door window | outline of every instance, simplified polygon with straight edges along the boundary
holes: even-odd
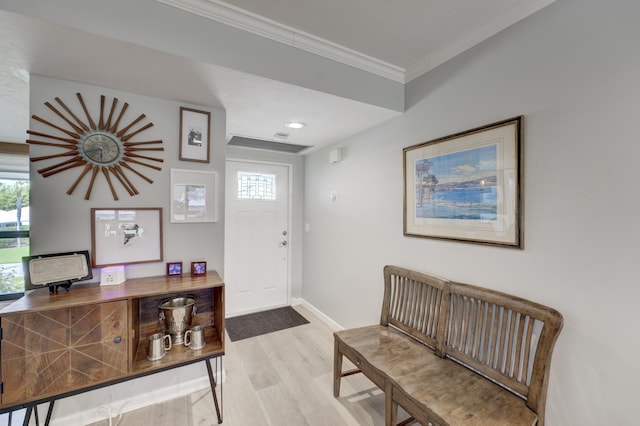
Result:
[[[276,176],[272,174],[266,174],[250,172],[246,172],[238,171],[238,199],[251,200],[276,200]]]

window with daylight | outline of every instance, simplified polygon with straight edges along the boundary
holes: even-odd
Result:
[[[272,174],[266,174],[250,172],[238,172],[238,199],[251,200],[276,200],[276,176]]]
[[[9,299],[21,297],[24,292],[24,276],[21,257],[30,255],[30,241],[29,237],[30,219],[30,191],[28,146],[20,144],[0,143],[0,299]]]

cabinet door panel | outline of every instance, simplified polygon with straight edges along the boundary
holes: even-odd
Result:
[[[2,317],[3,338],[2,345],[2,378],[4,385],[2,404],[16,403],[74,390],[127,375],[127,329],[127,301],[122,301],[84,305],[80,307]]]

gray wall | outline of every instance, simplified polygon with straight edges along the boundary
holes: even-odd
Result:
[[[304,221],[311,227],[305,236],[303,298],[345,328],[379,321],[383,264],[396,264],[434,273],[450,279],[505,291],[555,307],[564,315],[565,325],[553,356],[548,402],[547,425],[637,425],[635,405],[640,374],[636,366],[640,343],[635,329],[639,323],[637,265],[640,199],[635,185],[640,148],[637,126],[640,103],[640,56],[638,52],[640,3],[634,0],[561,0],[407,85],[405,96],[408,108],[404,115],[306,158]],[[525,246],[524,251],[403,236],[403,187],[402,148],[520,114],[524,114],[525,140],[524,214]],[[343,146],[344,162],[334,165],[328,164],[328,150]],[[335,203],[328,198],[331,190],[338,192]]]

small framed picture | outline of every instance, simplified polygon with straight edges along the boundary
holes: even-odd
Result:
[[[166,275],[169,276],[178,276],[182,275],[183,271],[183,263],[181,262],[168,262],[166,265]]]
[[[171,187],[170,191],[171,195],[170,222],[177,223],[217,222],[216,193],[216,172],[175,169],[171,168]]]
[[[197,262],[192,262],[191,265],[191,275],[195,276],[200,275],[206,275],[207,268],[206,266],[206,262],[204,261],[199,261]]]
[[[181,107],[180,110],[180,145],[179,160],[184,161],[189,161],[206,163],[210,163],[210,138],[209,134],[210,128],[211,116],[210,112]]]

